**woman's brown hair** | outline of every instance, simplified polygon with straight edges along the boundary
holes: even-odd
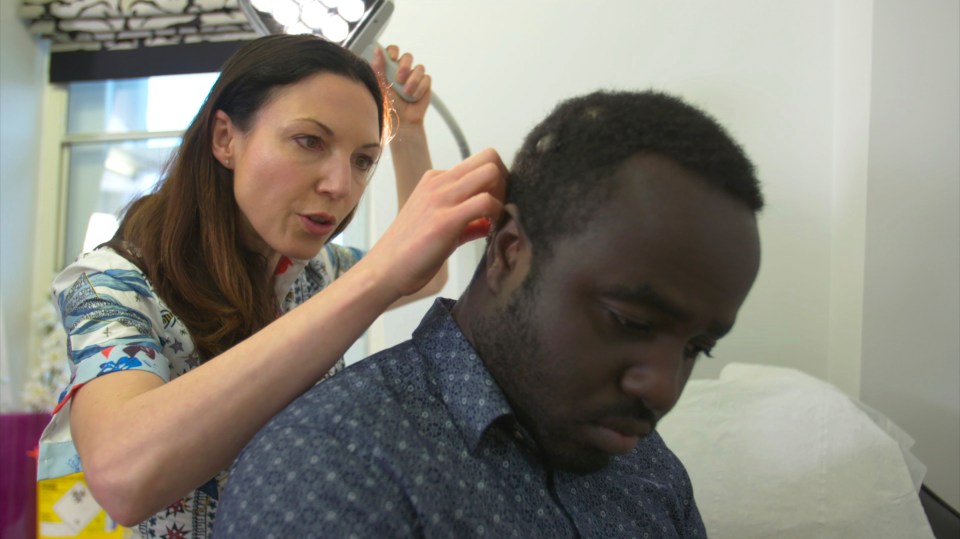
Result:
[[[384,96],[381,85],[370,65],[342,47],[311,35],[276,35],[256,39],[240,48],[223,66],[221,74],[185,134],[155,191],[134,201],[125,212],[117,233],[107,244],[137,264],[146,274],[159,296],[188,328],[202,362],[213,358],[275,320],[279,307],[270,284],[266,280],[266,259],[242,244],[239,226],[242,217],[233,194],[232,173],[215,159],[212,152],[212,129],[215,112],[222,109],[243,132],[251,128],[256,115],[277,88],[291,85],[317,73],[333,73],[363,83],[377,102],[381,134],[384,127]],[[331,237],[337,235],[350,221],[346,218]]]

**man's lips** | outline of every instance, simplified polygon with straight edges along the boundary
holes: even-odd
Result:
[[[612,455],[621,455],[629,453],[635,448],[640,439],[650,434],[653,430],[653,425],[647,422],[627,417],[612,417],[600,420],[588,427],[588,434],[594,444],[603,452]]]

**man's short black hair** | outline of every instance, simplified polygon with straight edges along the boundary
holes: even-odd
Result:
[[[676,97],[655,91],[631,92],[599,91],[562,102],[528,134],[512,165],[506,201],[517,205],[520,211],[520,220],[533,247],[536,262],[551,252],[555,240],[580,230],[612,195],[617,186],[612,177],[624,160],[640,153],[654,153],[670,159],[696,173],[706,181],[744,203],[755,214],[763,207],[763,200],[752,164],[740,147],[712,117]]]

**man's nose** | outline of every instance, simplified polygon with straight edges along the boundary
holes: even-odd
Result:
[[[661,347],[653,353],[647,353],[626,370],[621,380],[621,389],[626,393],[639,399],[652,411],[661,416],[670,410],[676,403],[682,391],[686,378],[689,374],[683,354],[683,346],[676,350],[672,347]]]

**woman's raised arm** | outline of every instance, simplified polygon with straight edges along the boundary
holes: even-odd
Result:
[[[400,298],[423,288],[457,246],[479,236],[470,230],[470,224],[500,215],[507,171],[495,151],[487,149],[446,171],[430,171],[419,183],[382,239],[351,269],[318,294],[236,346],[167,383],[151,373],[131,371],[118,372],[92,379],[74,394],[71,412],[71,429],[90,487],[99,503],[121,524],[133,526],[225,470],[244,446],[269,419],[322,377],[377,317]]]

